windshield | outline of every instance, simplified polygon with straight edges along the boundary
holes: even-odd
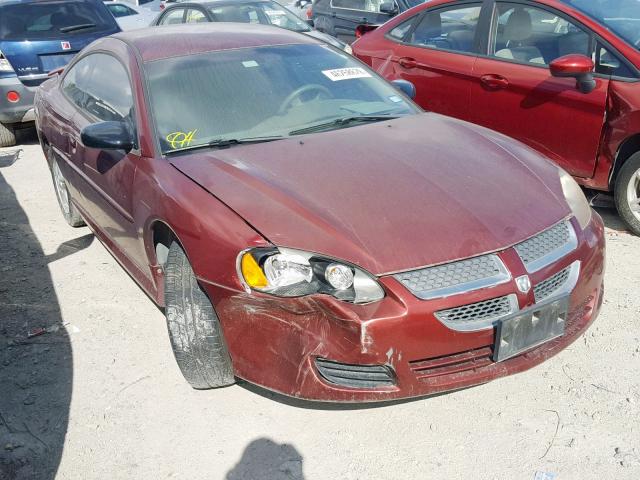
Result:
[[[70,35],[101,31],[112,30],[116,28],[114,20],[105,7],[100,8],[92,2],[78,0],[52,1],[8,4],[0,7],[0,39],[11,39],[28,40],[66,37]]]
[[[276,2],[262,1],[255,2],[247,2],[228,4],[210,6],[209,10],[213,16],[215,21],[222,22],[249,23],[269,25],[273,25],[294,31],[301,32],[310,31],[310,26],[285,8]]]
[[[604,25],[610,30],[637,48],[640,48],[640,0],[564,0],[565,2],[574,7],[581,10]]]
[[[419,112],[418,108],[399,94],[391,85],[368,71],[352,57],[326,46],[314,45],[287,45],[237,49],[159,60],[147,64],[150,95],[158,136],[164,153],[226,139],[251,139],[276,136],[287,136],[299,130],[354,116],[393,115],[405,115]],[[360,124],[349,122],[327,127],[323,130]]]

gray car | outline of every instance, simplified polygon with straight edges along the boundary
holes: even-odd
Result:
[[[167,2],[165,10],[154,20],[153,25],[168,25],[186,23],[219,22],[248,23],[268,25],[273,25],[308,35],[323,41],[335,47],[351,53],[351,46],[327,34],[318,31],[314,29],[284,6],[272,0],[213,0],[198,2],[183,2],[177,1]]]

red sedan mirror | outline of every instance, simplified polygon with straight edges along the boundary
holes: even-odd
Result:
[[[589,58],[583,55],[576,54],[572,54],[557,58],[551,62],[549,66],[552,76],[561,78],[572,77],[577,79],[577,88],[583,93],[587,94],[594,90],[596,86],[596,82],[593,77],[593,73],[595,68],[594,62]]]

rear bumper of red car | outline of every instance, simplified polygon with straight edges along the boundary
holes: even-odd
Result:
[[[429,395],[476,385],[532,368],[564,349],[581,335],[598,315],[602,303],[605,249],[604,230],[601,219],[595,212],[592,221],[582,232],[573,219],[579,246],[566,256],[530,276],[533,286],[579,261],[580,273],[569,299],[569,310],[564,335],[515,357],[498,363],[493,361],[495,328],[466,332],[450,329],[434,316],[434,312],[453,306],[465,305],[501,295],[516,294],[520,310],[536,304],[532,291],[522,295],[517,289],[514,280],[491,288],[436,300],[419,300],[391,275],[379,278],[387,293],[384,300],[368,305],[352,305],[324,296],[283,299],[255,293],[240,293],[205,284],[219,316],[237,377],[283,394],[311,400],[338,402],[371,402]],[[524,266],[512,248],[498,253],[515,278],[526,273]],[[348,380],[356,375],[355,383]]]

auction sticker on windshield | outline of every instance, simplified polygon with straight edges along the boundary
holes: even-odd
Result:
[[[328,70],[323,70],[322,73],[326,76],[333,81],[337,81],[349,79],[363,78],[372,77],[367,71],[362,68],[358,67],[352,67],[350,68],[343,68]]]

